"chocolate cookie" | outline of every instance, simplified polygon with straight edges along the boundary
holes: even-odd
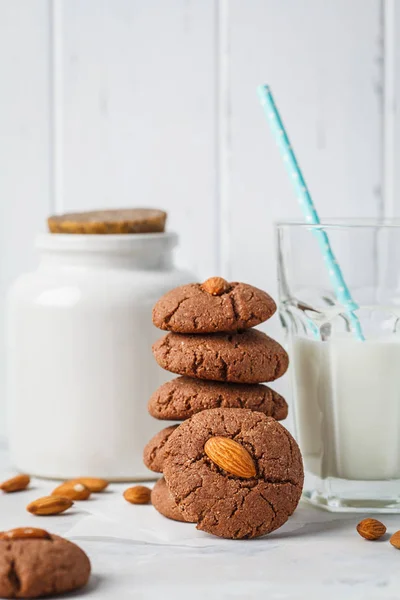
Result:
[[[199,334],[195,335],[174,333],[169,333],[153,345],[153,353],[159,365],[165,369],[174,373],[195,378],[238,383],[258,383],[272,381],[280,377],[286,372],[288,365],[288,355],[279,343],[258,330],[250,329],[241,333],[231,334]]]
[[[203,284],[194,283],[176,288],[165,294],[155,305],[153,309],[153,323],[160,329],[181,333],[202,333],[231,332],[253,327],[269,319],[276,310],[276,305],[273,299],[265,292],[248,284],[235,282],[229,283],[221,278],[216,277],[208,280]]]
[[[285,399],[269,387],[259,384],[239,384],[204,381],[186,377],[179,377],[162,385],[151,397],[148,406],[149,413],[152,417],[163,420],[184,420],[203,410],[213,408],[247,408],[255,411],[259,411],[278,420],[286,419],[288,412],[288,407]]]
[[[155,472],[162,473],[163,471],[164,451],[164,447],[169,437],[178,425],[174,425],[165,428],[158,432],[147,444],[144,449],[143,456],[143,462],[147,468]]]
[[[144,208],[131,209],[107,210],[75,213],[70,213],[48,217],[48,225],[50,232],[55,233],[82,234],[112,234],[145,233],[163,232],[165,228],[165,224],[167,215],[164,211]]]
[[[22,528],[8,532],[0,533],[0,598],[34,598],[59,594],[83,587],[88,582],[91,568],[89,559],[79,547],[66,539],[50,534],[43,530],[31,528]]]
[[[207,410],[197,414],[181,424],[170,437],[165,447],[164,475],[168,486],[185,519],[197,522],[197,528],[221,537],[236,539],[257,537],[269,533],[283,525],[296,508],[301,495],[303,483],[303,468],[301,454],[296,442],[285,428],[272,418],[261,413],[243,409],[222,408]]]
[[[174,499],[166,484],[165,479],[162,478],[157,481],[152,490],[151,497],[151,501],[154,507],[159,513],[168,518],[176,521],[187,522],[176,504]]]

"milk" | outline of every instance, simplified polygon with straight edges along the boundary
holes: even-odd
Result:
[[[294,379],[294,397],[297,434],[307,470],[323,478],[332,477],[355,480],[382,480],[400,478],[400,341],[385,339],[360,341],[350,336],[323,342],[297,337],[293,338],[291,352],[292,375]]]

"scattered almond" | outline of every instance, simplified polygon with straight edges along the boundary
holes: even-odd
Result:
[[[42,529],[36,528],[17,528],[0,533],[0,539],[10,540],[11,539],[51,539],[51,535],[46,531]]]
[[[108,481],[100,478],[82,477],[70,481],[76,483],[81,483],[93,493],[97,493],[102,491],[106,489],[109,484]]]
[[[397,549],[400,549],[400,531],[397,531],[392,535],[390,539],[390,543]]]
[[[135,504],[148,504],[150,501],[151,491],[147,486],[137,486],[131,487],[125,490],[123,494],[124,498],[130,503]]]
[[[203,290],[212,295],[217,296],[221,295],[224,293],[228,292],[231,288],[230,284],[224,279],[220,277],[213,277],[206,280],[201,286]]]
[[[60,485],[52,491],[51,495],[64,497],[69,499],[78,501],[87,500],[90,496],[91,492],[83,483],[72,481],[67,481]]]
[[[0,484],[0,489],[7,493],[15,492],[20,491],[26,489],[30,482],[30,477],[25,474],[21,474],[7,480]]]
[[[68,509],[73,505],[73,501],[70,499],[65,497],[51,496],[47,496],[38,499],[30,503],[27,507],[27,511],[31,513],[39,516],[60,514]]]
[[[375,519],[371,518],[366,518],[360,522],[357,526],[357,531],[359,535],[368,540],[376,540],[382,537],[386,532],[386,526],[381,522]]]
[[[239,443],[229,438],[216,436],[208,439],[204,447],[205,453],[215,464],[229,473],[244,478],[256,477],[256,469],[254,461],[248,451]]]

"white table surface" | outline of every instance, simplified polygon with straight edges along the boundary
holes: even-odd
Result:
[[[93,570],[91,581],[86,590],[67,596],[75,598],[94,598],[99,600],[152,599],[199,599],[261,598],[266,600],[311,598],[364,600],[400,598],[400,553],[389,544],[387,535],[383,541],[367,542],[358,536],[354,528],[363,514],[330,514],[302,503],[288,523],[274,534],[257,540],[239,541],[221,540],[195,530],[195,525],[176,523],[163,518],[150,506],[131,506],[121,497],[126,485],[111,485],[109,491],[85,502],[76,503],[71,511],[55,517],[34,517],[24,509],[30,501],[48,493],[55,484],[33,479],[29,491],[1,495],[0,530],[21,526],[37,526],[68,537],[80,545],[90,557]],[[390,533],[400,529],[400,515],[382,515]],[[0,453],[0,480],[15,474],[7,468],[7,457],[4,451]]]

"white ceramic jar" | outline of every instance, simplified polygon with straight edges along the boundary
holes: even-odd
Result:
[[[155,478],[142,463],[143,448],[152,435],[168,424],[150,418],[147,411],[147,402],[156,388],[172,376],[155,364],[150,345],[163,334],[153,326],[151,316],[152,306],[160,296],[173,287],[197,279],[189,273],[177,270],[172,263],[172,250],[178,238],[172,233],[127,235],[80,235],[42,234],[36,242],[42,256],[38,270],[19,278],[10,290],[8,301],[8,390],[9,440],[13,464],[18,470],[38,476],[62,479],[86,475],[114,480],[134,480]]]

